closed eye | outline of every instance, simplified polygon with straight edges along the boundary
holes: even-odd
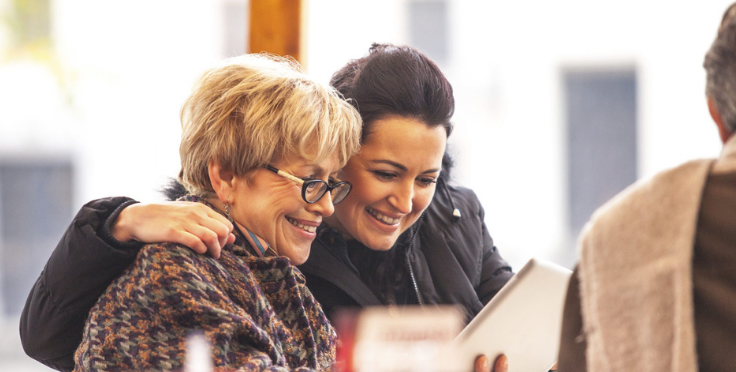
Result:
[[[436,183],[438,181],[434,178],[418,178],[417,180],[422,186],[427,187],[431,186],[431,185]]]
[[[394,180],[397,176],[397,174],[389,172],[381,171],[372,171],[373,174],[378,178],[385,181],[389,181]]]

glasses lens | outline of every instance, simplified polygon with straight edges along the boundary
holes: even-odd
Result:
[[[328,186],[326,182],[321,180],[308,180],[303,185],[303,196],[305,200],[309,203],[314,203],[322,197],[326,191]]]
[[[332,204],[337,204],[344,200],[351,190],[351,184],[347,182],[339,182],[331,191]]]

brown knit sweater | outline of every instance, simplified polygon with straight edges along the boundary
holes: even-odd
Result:
[[[327,369],[334,362],[336,335],[319,305],[306,287],[303,275],[285,257],[255,257],[240,232],[236,231],[236,243],[224,247],[220,260],[194,253],[188,248],[171,243],[151,244],[141,250],[135,262],[109,287],[91,311],[86,323],[83,340],[75,355],[76,371],[118,371],[181,370],[184,362],[186,336],[194,331],[201,331],[213,346],[213,361],[217,370],[278,371],[294,370],[301,371]],[[202,201],[189,195],[185,200]]]

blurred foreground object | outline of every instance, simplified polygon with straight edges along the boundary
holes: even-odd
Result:
[[[187,340],[187,344],[185,364],[185,372],[211,372],[213,368],[211,353],[211,346],[205,337],[203,333],[197,332],[190,335]]]
[[[341,372],[359,372],[376,371],[387,372],[410,371],[446,371],[456,369],[451,367],[453,361],[450,346],[462,327],[464,317],[458,309],[452,306],[426,307],[411,306],[402,308],[390,307],[375,307],[367,308],[362,311],[342,311],[335,325],[341,342],[338,351],[337,370]]]

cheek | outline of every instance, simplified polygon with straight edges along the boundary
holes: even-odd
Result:
[[[304,203],[300,196],[300,194],[293,190],[285,189],[275,191],[255,202],[254,205],[246,205],[245,208],[252,207],[256,210],[256,206],[260,207],[262,216],[268,216],[277,219],[283,215],[291,213],[302,208]]]
[[[424,212],[429,205],[434,195],[435,189],[433,186],[431,189],[426,189],[418,191],[415,195],[413,202],[413,213],[420,214]]]
[[[370,177],[363,177],[357,179],[355,183],[353,183],[353,190],[346,200],[345,202],[360,208],[371,204],[382,199],[383,190],[385,186]]]

